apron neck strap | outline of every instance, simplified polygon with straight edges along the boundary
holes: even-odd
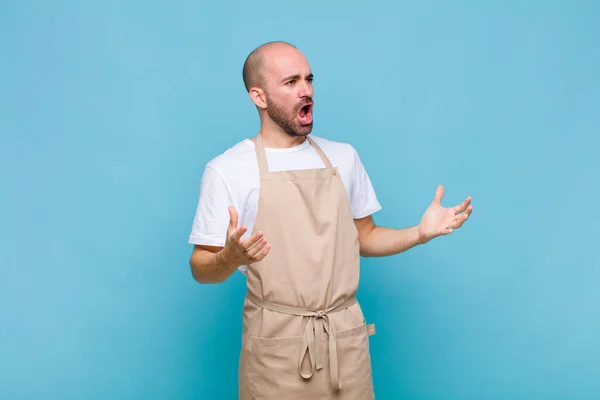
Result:
[[[259,170],[261,174],[265,173],[269,171],[267,162],[265,149],[263,144],[262,141],[262,135],[259,131],[259,133],[257,136],[256,145],[255,145],[258,162]]]
[[[333,169],[332,163],[331,163],[329,159],[320,147],[316,142],[312,140],[310,136],[306,136],[309,142],[310,143],[321,158],[325,166],[329,169]]]
[[[258,136],[257,134],[256,147],[255,145],[259,169],[260,173],[265,173],[269,172],[265,149],[262,140],[262,134],[259,132]],[[308,135],[306,138],[313,147],[322,160],[325,165],[327,169],[333,169],[332,164],[329,159],[320,147]]]

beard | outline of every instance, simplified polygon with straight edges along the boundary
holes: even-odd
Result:
[[[296,119],[301,109],[306,103],[299,105],[297,109],[289,112],[270,100],[269,96],[266,97],[267,105],[267,113],[272,120],[284,131],[289,135],[297,137],[301,136],[305,136],[311,133],[313,125],[312,120],[309,124],[301,125]],[[308,99],[311,104],[313,99]]]

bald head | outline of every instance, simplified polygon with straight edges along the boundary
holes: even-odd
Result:
[[[274,42],[269,42],[262,45],[253,50],[248,56],[243,67],[243,79],[246,90],[248,91],[254,86],[263,87],[265,80],[265,66],[269,54],[280,49],[296,49],[296,47],[286,42],[280,41],[272,41]]]
[[[261,130],[278,130],[293,136],[303,136],[309,134],[312,128],[313,90],[313,74],[307,59],[295,46],[285,42],[278,41],[266,43],[258,47],[249,54],[244,64],[243,71],[244,84],[251,100],[257,108],[261,121]]]

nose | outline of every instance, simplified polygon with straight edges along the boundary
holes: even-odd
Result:
[[[299,97],[301,98],[312,97],[313,95],[313,89],[312,82],[308,81],[309,80],[304,80],[299,89]]]

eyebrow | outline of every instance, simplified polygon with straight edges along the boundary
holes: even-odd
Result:
[[[301,76],[299,74],[295,74],[295,75],[288,76],[283,79],[282,78],[282,83],[283,82],[294,79],[299,79]],[[313,73],[309,73],[307,76],[307,78],[314,78],[314,74]]]

